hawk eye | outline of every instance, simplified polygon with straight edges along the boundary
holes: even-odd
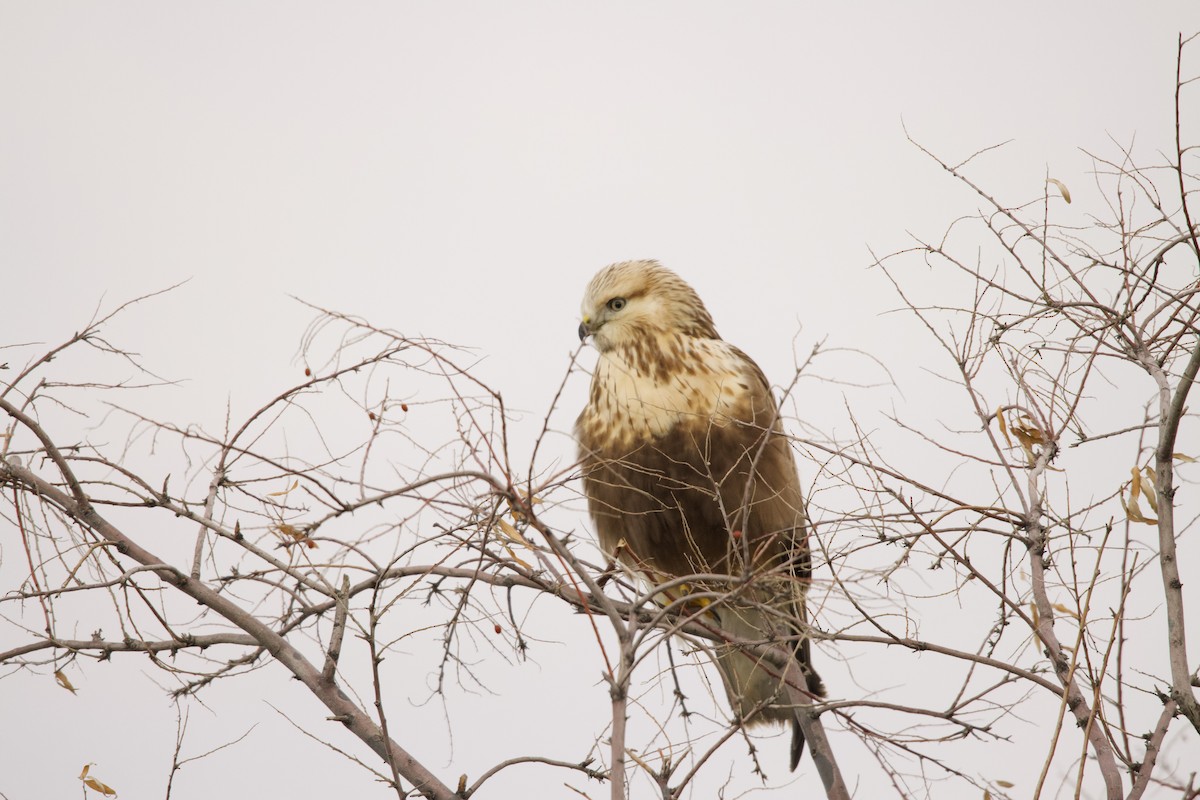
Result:
[[[612,311],[617,312],[624,308],[627,302],[625,298],[618,297],[610,300],[607,304],[608,308]]]

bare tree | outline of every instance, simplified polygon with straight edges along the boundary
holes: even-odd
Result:
[[[830,699],[813,702],[785,641],[737,642],[713,623],[711,608],[745,593],[746,576],[698,575],[647,588],[622,575],[579,535],[574,467],[545,456],[559,398],[553,398],[540,433],[513,449],[503,394],[475,377],[472,354],[439,341],[412,338],[318,307],[302,346],[305,378],[218,433],[140,415],[120,398],[163,382],[105,333],[114,314],[137,313],[128,303],[28,362],[0,387],[5,541],[20,542],[23,579],[0,598],[7,645],[0,656],[10,682],[55,677],[64,686],[91,661],[141,654],[168,675],[181,708],[212,685],[272,663],[291,673],[352,737],[317,733],[401,797],[483,798],[497,773],[530,765],[586,796],[711,796],[729,780],[718,759],[733,752],[742,776],[770,781],[752,738],[700,679],[713,646],[740,646],[776,668],[793,697],[826,796],[846,797],[868,776],[900,795],[1196,797],[1200,725],[1195,629],[1188,629],[1185,552],[1196,558],[1195,466],[1200,444],[1187,400],[1200,368],[1200,233],[1194,210],[1197,153],[1180,121],[1198,81],[1184,72],[1191,40],[1180,40],[1175,100],[1176,136],[1169,158],[1145,168],[1126,147],[1114,159],[1094,155],[1096,192],[1108,204],[1083,225],[1067,217],[1071,189],[1051,174],[1034,202],[1008,204],[972,181],[971,167],[991,149],[952,164],[923,149],[949,176],[974,190],[982,209],[952,224],[944,236],[875,260],[935,346],[922,362],[944,387],[944,404],[922,420],[895,413],[888,426],[911,440],[901,446],[868,428],[865,409],[852,408],[853,439],[807,434],[794,440],[810,475],[816,561],[808,631],[829,668]],[[581,743],[577,761],[497,749],[494,765],[475,776],[452,776],[416,758],[399,703],[410,689],[380,665],[418,635],[437,642],[431,692],[440,695],[482,686],[481,661],[521,661],[553,628],[539,610],[550,601],[592,634],[595,669],[612,714]],[[67,380],[58,370],[64,353],[133,370],[136,380]],[[78,421],[105,414],[130,433],[116,446],[94,440]],[[1031,766],[978,759],[1033,736]],[[819,345],[798,368],[787,395],[829,354]],[[177,743],[165,793],[184,761]],[[168,470],[152,457],[165,448],[177,454]],[[84,640],[64,633],[83,626],[97,632]]]

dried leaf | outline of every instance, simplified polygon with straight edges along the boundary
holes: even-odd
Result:
[[[54,676],[58,684],[63,688],[69,691],[73,694],[77,694],[77,690],[66,676],[61,670],[55,671]]]
[[[1052,606],[1055,610],[1079,620],[1079,615],[1073,610],[1061,603],[1056,603]],[[997,785],[1005,786],[1005,784],[997,780]]]
[[[287,494],[294,490],[298,486],[299,482],[297,478],[290,487],[286,489],[281,491],[273,492],[267,494],[268,497],[278,496],[282,496]]]
[[[85,786],[106,796],[116,796],[117,792],[109,786],[98,780],[89,776],[91,763],[84,765],[78,778],[83,782]]]
[[[1156,525],[1158,522],[1157,517],[1150,517],[1142,514],[1139,507],[1135,506],[1133,507],[1134,515],[1130,517],[1136,521],[1152,525]]]
[[[502,542],[502,545],[513,561],[523,567],[527,570],[532,571],[533,569],[530,564],[516,555],[512,548]]]
[[[1048,440],[1045,434],[1028,415],[1023,414],[1007,424],[1004,418],[998,409],[996,416],[1000,423],[1000,429],[1011,448],[1012,441],[1007,432],[1011,429],[1030,462],[1036,461],[1036,456],[1033,449],[1034,445],[1044,445]]]
[[[1136,479],[1131,482],[1130,498],[1127,502],[1123,490],[1119,495],[1124,509],[1129,520],[1135,522],[1139,522],[1152,525],[1157,525],[1157,518],[1149,518],[1143,515],[1137,502],[1138,489],[1140,481]]]
[[[524,521],[526,517],[522,510],[516,507],[510,499],[509,504],[509,512],[515,522],[520,522]],[[542,500],[536,496],[530,497],[518,491],[522,499],[531,507],[542,504]]]
[[[997,420],[1000,431],[1009,447],[1013,445],[1007,429],[1007,424],[1003,412],[1003,408],[1002,406],[997,409],[995,416]]]
[[[1196,463],[1197,459],[1182,453],[1173,453],[1173,459],[1183,462],[1188,463]]]
[[[1157,513],[1157,493],[1154,484],[1156,477],[1154,471],[1149,467],[1145,467],[1144,474],[1139,476],[1142,490],[1149,505],[1154,512]]]
[[[1059,191],[1065,201],[1069,204],[1071,203],[1071,198],[1070,193],[1065,184],[1058,180],[1050,177],[1047,182],[1055,186]]]
[[[117,792],[113,789],[105,784],[93,778],[84,778],[83,782],[86,786],[106,796],[116,796]]]
[[[297,527],[287,523],[278,523],[272,527],[277,532],[282,535],[290,538],[299,543],[303,543],[307,547],[311,549],[317,547],[318,543],[310,538],[308,533]]]
[[[998,780],[994,782],[999,786],[1003,788],[1011,788],[1015,785],[1013,783],[1005,780]]]
[[[1039,444],[1043,444],[1047,441],[1044,433],[1034,421],[1026,415],[1021,415],[1017,420],[1014,430],[1020,435],[1028,436],[1032,442]]]
[[[1029,461],[1032,462],[1037,460],[1032,447],[1037,441],[1027,433],[1024,429],[1014,426],[1013,431],[1016,435]]]
[[[519,530],[506,520],[502,519],[497,519],[497,524],[502,533],[512,540],[517,542],[532,550],[534,546],[521,534]]]
[[[497,520],[497,526],[503,534],[510,539],[523,545],[530,550],[534,549],[531,543],[512,525],[502,518]],[[531,565],[516,555],[514,551],[506,544],[502,542],[502,545],[512,559],[517,563],[528,570],[532,569]]]

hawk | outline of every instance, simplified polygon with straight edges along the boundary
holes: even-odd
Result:
[[[812,570],[803,500],[792,451],[781,427],[778,410],[763,372],[747,354],[721,339],[704,304],[690,285],[654,260],[619,262],[602,269],[587,286],[582,305],[581,341],[589,338],[599,351],[588,402],[575,425],[588,508],[604,551],[652,584],[691,575],[731,576],[719,584],[698,578],[692,586],[726,594],[704,606],[723,630],[740,640],[789,642],[814,697],[825,694],[821,680],[811,666],[804,602]],[[715,660],[734,711],[749,725],[792,721],[792,770],[803,751],[804,739],[778,671],[753,653],[728,644],[715,647]]]

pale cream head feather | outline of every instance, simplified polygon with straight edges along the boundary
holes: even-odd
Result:
[[[581,308],[582,323],[580,329],[580,337],[592,336],[595,345],[601,352],[633,345],[648,338],[678,335],[700,338],[719,339],[710,315],[696,292],[676,274],[653,260],[637,260],[612,264],[599,271],[587,286]]]

